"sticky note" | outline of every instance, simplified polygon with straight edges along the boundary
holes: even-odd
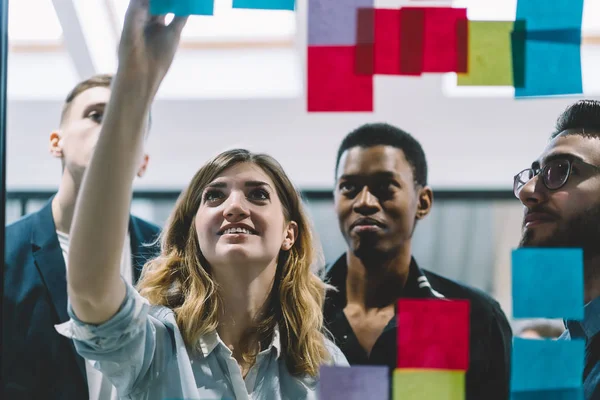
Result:
[[[293,11],[295,8],[295,0],[233,0],[232,8],[245,9],[252,9],[275,10],[288,10]]]
[[[514,27],[514,21],[468,21],[468,64],[467,73],[457,73],[457,86],[514,86],[511,33]]]
[[[583,250],[574,248],[570,249],[548,248],[521,248],[512,251],[512,282],[513,314],[514,318],[556,318],[582,320],[584,315],[583,270]]]
[[[422,299],[401,299],[398,303],[398,321],[397,338],[397,368],[418,368],[456,370],[467,371],[469,364],[469,348],[470,306],[468,300]]]
[[[435,73],[458,72],[466,72],[467,64],[467,42],[468,22],[465,8],[437,7],[405,7],[400,10],[400,21],[401,75],[418,75],[423,72]]]
[[[466,48],[466,44],[459,44],[459,39],[466,41],[468,39],[464,36],[459,38],[458,32],[460,32],[460,21],[467,22],[467,13],[465,8],[435,7],[427,7],[425,11],[424,36],[423,65],[423,72],[437,73],[456,72],[467,72],[459,67],[465,64],[460,61],[464,55],[460,53],[460,49]]]
[[[320,370],[320,377],[318,385],[319,398],[330,400],[363,400],[368,399],[389,400],[389,368],[386,366],[358,366],[346,367],[324,366]]]
[[[550,390],[581,388],[584,365],[584,356],[585,344],[583,340],[571,340],[527,339],[517,337],[513,338],[513,350],[511,360],[511,392]]]
[[[374,0],[308,0],[308,45],[337,46],[356,45],[357,20],[357,10],[360,8],[374,8]]]
[[[400,75],[400,53],[401,45],[400,40],[401,36],[400,27],[400,9],[377,9],[374,16],[374,71],[376,74],[389,75]]]
[[[172,13],[178,16],[201,15],[213,15],[214,11],[214,0],[150,0],[150,13],[153,15],[164,15]]]
[[[400,75],[419,76],[423,72],[425,15],[425,9],[421,8],[416,8],[409,7],[405,8],[401,8],[399,13],[400,21]]]
[[[374,29],[376,9],[370,8],[365,9],[359,8],[357,12],[356,55],[355,59],[356,71],[357,75],[374,75]]]
[[[528,31],[549,30],[581,29],[583,13],[584,0],[554,0],[550,1],[544,0],[518,0],[517,7],[516,20],[522,20],[526,21]]]
[[[526,30],[526,21],[520,20],[514,21],[514,28],[512,33],[511,31],[511,44],[513,80],[513,86],[516,88],[523,88],[525,85],[525,58],[526,42],[523,38],[523,34]]]
[[[549,32],[537,31],[515,32],[517,38],[513,41],[521,42],[524,50],[523,70],[523,85],[515,88],[515,97],[531,97],[581,94],[583,90],[583,83],[581,59],[580,31],[563,31]]]
[[[556,390],[534,391],[527,391],[517,392],[511,393],[511,400],[584,400],[584,392],[582,388],[573,388],[569,389]]]
[[[312,112],[373,112],[373,76],[356,74],[355,68],[356,46],[309,46],[307,56],[307,111]]]
[[[465,400],[465,371],[427,370],[412,370],[396,369],[393,373],[393,400]],[[375,397],[365,397],[371,399],[375,399]]]

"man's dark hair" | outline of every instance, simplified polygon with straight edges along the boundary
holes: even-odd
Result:
[[[386,123],[373,123],[363,125],[348,134],[341,143],[337,153],[335,172],[336,180],[340,159],[343,153],[349,149],[356,147],[368,148],[381,145],[394,147],[403,151],[406,159],[412,168],[415,184],[422,186],[427,186],[427,164],[425,154],[419,142],[412,136],[408,133],[396,127]]]
[[[551,139],[555,138],[565,130],[576,130],[571,134],[577,134],[590,137],[600,137],[600,101],[594,100],[580,100],[567,108],[559,117],[556,122],[555,131],[551,134]]]

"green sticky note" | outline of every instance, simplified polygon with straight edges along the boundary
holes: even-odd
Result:
[[[393,373],[393,400],[465,400],[465,371],[455,370],[412,369],[395,369]]]
[[[458,73],[457,86],[513,86],[513,61],[511,33],[514,28],[514,21],[468,21],[468,73]]]

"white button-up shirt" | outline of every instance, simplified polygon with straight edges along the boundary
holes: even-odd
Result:
[[[129,283],[126,297],[119,311],[108,321],[98,326],[83,323],[76,318],[69,303],[68,311],[72,319],[55,327],[59,333],[74,340],[75,347],[80,355],[93,362],[95,367],[111,380],[122,399],[166,400],[190,400],[227,399],[246,400],[317,400],[317,377],[294,377],[288,371],[281,349],[279,330],[275,330],[270,346],[258,354],[256,361],[244,380],[240,369],[230,350],[214,331],[200,338],[200,351],[189,350],[186,346],[171,309],[160,306],[151,306]],[[342,352],[328,339],[326,343],[334,365],[349,366]]]

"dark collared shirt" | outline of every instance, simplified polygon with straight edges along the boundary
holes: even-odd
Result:
[[[583,339],[586,343],[585,365],[583,386],[585,399],[590,400],[600,399],[600,297],[588,303],[584,308],[584,317],[583,321],[577,321],[567,320],[565,324],[567,329],[559,339],[560,340]]]
[[[408,279],[404,288],[399,289],[398,298],[432,298],[465,299],[470,301],[470,365],[466,375],[466,400],[508,400],[510,391],[510,355],[512,343],[512,331],[504,313],[497,302],[483,292],[460,284],[419,268],[413,257],[411,262]],[[346,305],[346,287],[347,263],[345,254],[328,269],[327,282],[336,287],[339,292],[329,292],[325,305],[325,318],[326,326],[333,335],[337,344],[345,355],[351,365],[388,365],[391,373],[396,367],[397,360],[396,341],[398,327],[396,317],[391,319],[374,345],[370,355],[362,348],[343,311]]]

